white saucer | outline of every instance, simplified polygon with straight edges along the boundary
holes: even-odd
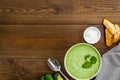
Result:
[[[100,39],[101,38],[101,34],[99,29],[93,26],[92,27],[88,27],[84,32],[84,33],[83,37],[84,35],[84,40],[88,43],[93,44],[97,43]]]

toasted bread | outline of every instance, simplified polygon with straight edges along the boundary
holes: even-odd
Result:
[[[109,20],[105,19],[104,19],[103,23],[108,30],[113,34],[115,34],[115,28],[114,24],[112,24]]]
[[[113,40],[114,36],[108,29],[105,29],[106,40],[106,44],[107,46],[111,46],[113,44]]]
[[[120,39],[120,26],[117,24],[115,24],[115,32],[113,41],[116,42]]]

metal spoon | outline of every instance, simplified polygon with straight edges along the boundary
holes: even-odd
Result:
[[[60,69],[61,67],[60,63],[55,59],[53,58],[49,58],[47,62],[49,67],[54,71],[59,71],[64,78],[66,79],[64,80],[69,80],[62,72]]]

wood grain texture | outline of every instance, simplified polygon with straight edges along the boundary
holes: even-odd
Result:
[[[120,10],[120,1],[118,0],[86,0],[0,0],[0,80],[39,80],[39,77],[47,73],[50,73],[54,74],[54,72],[49,69],[46,62],[48,58],[52,57],[57,58],[60,62],[62,66],[62,71],[71,79],[69,80],[73,80],[66,72],[64,66],[64,57],[67,50],[73,45],[77,43],[84,43],[83,34],[84,30],[89,26],[93,25],[97,27],[101,32],[101,37],[100,41],[96,44],[94,45],[99,51],[101,55],[102,55],[109,50],[118,44],[119,43],[116,43],[110,47],[107,47],[105,44],[104,27],[102,23],[103,18],[106,18],[110,20],[114,23],[119,23],[120,25],[120,14],[119,16]]]
[[[83,33],[86,28],[91,25],[51,25],[53,26],[47,25],[0,25],[0,76],[1,80],[27,80],[25,79],[34,80],[39,80],[39,77],[47,73],[51,73],[54,74],[54,72],[50,70],[48,66],[47,65],[47,59],[51,57],[57,58],[60,62],[62,66],[62,70],[71,80],[73,79],[69,77],[65,70],[64,65],[64,57],[67,50],[73,45],[77,43],[81,43],[85,42],[83,38]],[[105,45],[104,34],[104,26],[102,25],[95,25],[101,32],[101,37],[100,41],[96,44],[94,45],[99,51],[101,55],[116,45],[118,44],[116,44],[109,48]]]
[[[46,60],[48,59],[0,59],[0,66],[1,64],[0,69],[0,76],[2,79],[0,80],[24,80],[28,79],[32,80],[34,79],[39,80],[40,76],[47,73],[54,73],[48,68]]]
[[[1,0],[0,3],[0,24],[53,24],[51,25],[58,24],[89,24],[87,25],[94,24],[101,24],[103,19],[103,18],[107,18],[111,20],[115,23],[120,23],[120,14],[119,16],[120,10],[120,4],[119,0],[99,0],[63,0],[27,0],[17,0],[13,1],[9,0]]]
[[[60,58],[64,57],[64,55],[69,47],[71,47],[73,44],[85,42],[83,38],[83,33],[84,31],[87,27],[87,25],[56,25],[52,26],[46,25],[4,25],[6,26],[2,25],[1,24],[0,29],[0,48],[1,58],[36,58],[44,58],[55,57],[57,58],[62,57]],[[101,29],[102,37],[100,41],[96,44],[96,48],[98,48],[99,49],[101,54],[102,54],[105,52],[107,47],[105,46],[104,37],[104,26],[95,26]],[[103,47],[100,46],[103,45]],[[103,50],[104,48],[105,50]]]

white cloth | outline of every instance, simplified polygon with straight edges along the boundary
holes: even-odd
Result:
[[[102,57],[102,67],[100,71],[96,77],[95,80],[120,80],[120,42],[119,45],[115,47],[109,51],[105,53]]]

